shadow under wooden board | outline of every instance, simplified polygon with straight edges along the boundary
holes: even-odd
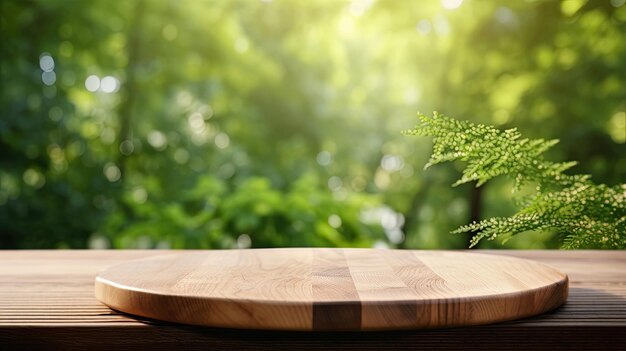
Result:
[[[528,317],[554,309],[564,303],[568,294],[568,276],[556,269],[543,263],[522,259],[464,252],[358,249],[290,248],[284,249],[220,250],[169,254],[130,261],[110,267],[96,277],[96,298],[111,308],[131,314],[162,320],[195,325],[232,328],[284,330],[380,330],[436,328],[485,324]]]

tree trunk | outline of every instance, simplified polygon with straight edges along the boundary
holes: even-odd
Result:
[[[123,97],[119,107],[119,119],[120,125],[118,151],[118,166],[121,172],[121,181],[125,178],[127,154],[121,153],[122,144],[126,141],[132,141],[132,132],[131,121],[138,90],[135,72],[140,60],[141,31],[144,9],[144,0],[137,0],[133,12],[133,16],[134,20],[130,29],[129,29],[127,42],[128,62],[125,72],[126,74],[126,81],[124,82]]]

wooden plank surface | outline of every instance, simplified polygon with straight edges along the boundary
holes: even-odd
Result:
[[[490,348],[503,350],[540,348],[589,350],[594,349],[620,350],[626,342],[626,251],[483,251],[483,253],[532,259],[552,265],[569,275],[570,283],[569,298],[565,305],[552,312],[523,320],[484,326],[418,331],[369,332],[276,332],[195,327],[182,326],[120,314],[99,303],[94,296],[94,280],[97,273],[107,267],[130,259],[161,255],[164,251],[0,251],[0,349],[134,349],[141,348],[164,349],[180,348],[193,349],[287,350],[356,349],[479,349]]]
[[[282,248],[277,249],[227,250],[208,250],[204,252],[169,254],[129,261],[106,269],[96,277],[95,292],[98,300],[118,311],[155,319],[201,326],[272,330],[380,330],[436,328],[494,323],[536,315],[556,308],[566,300],[568,289],[567,276],[555,268],[536,261],[468,252],[400,250],[307,248]]]

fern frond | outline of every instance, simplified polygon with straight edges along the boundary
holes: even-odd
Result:
[[[434,136],[433,152],[427,166],[449,161],[459,160],[468,162],[461,177],[453,186],[476,181],[478,186],[498,176],[507,176],[514,180],[514,193],[527,184],[536,184],[536,192],[518,202],[523,206],[517,213],[510,217],[492,218],[460,227],[452,233],[476,232],[470,246],[474,246],[483,239],[492,240],[529,231],[553,231],[563,237],[563,248],[626,248],[626,184],[613,187],[592,182],[589,175],[570,175],[563,173],[578,163],[574,162],[554,162],[546,160],[543,155],[547,150],[557,144],[559,140],[526,139],[515,129],[499,130],[494,127],[457,120],[435,113],[431,118],[419,113],[420,123],[415,129],[403,132],[408,135]]]

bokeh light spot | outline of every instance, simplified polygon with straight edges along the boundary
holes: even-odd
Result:
[[[194,133],[203,133],[206,129],[206,125],[205,120],[203,116],[200,112],[193,112],[188,118],[188,123]]]
[[[337,215],[335,214],[333,214],[329,216],[328,220],[328,224],[332,227],[336,229],[342,226],[342,222],[341,218]]]
[[[393,172],[401,170],[404,166],[404,161],[401,156],[391,155],[385,155],[381,160],[381,166],[384,170],[389,172]]]
[[[187,163],[190,157],[190,156],[189,152],[186,149],[180,148],[176,150],[174,154],[174,159],[177,163],[182,164],[183,164]]]
[[[37,189],[41,188],[45,183],[45,177],[42,173],[37,170],[33,168],[28,168],[23,174],[23,179],[24,183],[28,185]]]
[[[92,92],[96,92],[100,87],[100,78],[95,75],[91,75],[85,79],[85,86],[88,91]]]
[[[247,234],[242,234],[238,236],[237,241],[237,248],[242,249],[246,249],[251,247],[252,242],[250,236]]]
[[[453,10],[458,8],[462,5],[463,1],[464,0],[441,0],[441,5],[446,9]]]
[[[103,172],[108,181],[113,182],[114,182],[118,181],[121,177],[121,171],[118,166],[111,162],[105,164],[103,168]]]
[[[110,248],[110,243],[109,239],[99,234],[95,233],[89,238],[88,247],[91,249],[101,250]]]
[[[183,90],[183,91],[178,92],[176,99],[177,103],[182,107],[187,107],[192,104],[193,100],[193,97],[191,93]]]
[[[390,176],[388,172],[381,168],[380,168],[375,172],[374,182],[378,188],[383,190],[387,188],[390,184],[391,180]]]
[[[215,141],[214,139],[215,144],[218,148],[223,149],[229,146],[230,142],[230,139],[228,135],[224,133],[220,133],[215,136]]]
[[[42,81],[45,85],[49,86],[53,85],[56,81],[56,75],[54,71],[47,71],[42,73]]]
[[[447,19],[444,17],[440,15],[438,15],[433,19],[433,23],[434,29],[437,34],[441,36],[445,36],[449,34],[451,32],[451,28],[449,23]]]
[[[236,170],[234,165],[231,163],[226,163],[219,168],[217,173],[220,178],[224,179],[228,179],[232,177],[235,173]]]
[[[100,84],[100,88],[102,92],[107,93],[112,93],[117,91],[119,86],[119,82],[118,81],[115,77],[111,76],[106,76],[101,80]]]
[[[364,15],[367,10],[373,5],[374,1],[372,0],[353,0],[348,7],[348,9],[349,13],[353,16],[359,17]]]
[[[41,70],[45,72],[49,72],[53,71],[55,67],[55,63],[53,58],[47,53],[42,53],[39,59],[39,63]]]
[[[133,200],[138,203],[141,204],[145,203],[147,201],[148,195],[147,190],[141,187],[138,187],[133,190],[132,195]]]
[[[235,50],[239,53],[244,53],[248,50],[249,46],[249,42],[246,38],[240,37],[235,40]]]
[[[167,24],[169,25],[164,26],[162,30],[162,34],[165,39],[169,41],[173,41],[174,40],[178,37],[178,29],[175,25],[171,24]]]
[[[373,248],[378,249],[389,249],[389,245],[383,241],[379,240],[373,244]]]
[[[515,14],[512,10],[507,7],[502,6],[498,8],[495,12],[495,17],[498,22],[504,24],[515,24],[517,20],[517,18]]]
[[[331,164],[332,160],[332,155],[327,151],[322,151],[318,153],[316,159],[317,163],[322,166],[327,166]]]
[[[416,27],[417,32],[423,35],[428,35],[432,30],[432,26],[430,21],[426,19],[422,19],[424,20],[419,21]]]
[[[338,191],[342,188],[343,184],[343,183],[340,177],[336,176],[331,176],[333,177],[330,177],[327,184],[329,189],[333,191]]]
[[[622,111],[615,113],[609,121],[609,127],[608,129],[609,133],[615,142],[620,143],[626,143],[626,112]]]
[[[154,148],[160,151],[166,148],[167,146],[167,136],[163,133],[162,132],[157,130],[152,130],[148,135],[147,139],[149,144]]]
[[[130,140],[125,140],[121,142],[119,148],[120,153],[127,156],[133,153],[134,149],[134,145],[132,141]]]
[[[610,0],[611,5],[616,8],[619,7],[624,6],[622,5],[626,4],[626,0]]]
[[[100,130],[100,138],[104,144],[110,145],[114,143],[116,138],[116,134],[114,129],[109,127],[99,129],[99,127],[97,127],[96,131]]]

